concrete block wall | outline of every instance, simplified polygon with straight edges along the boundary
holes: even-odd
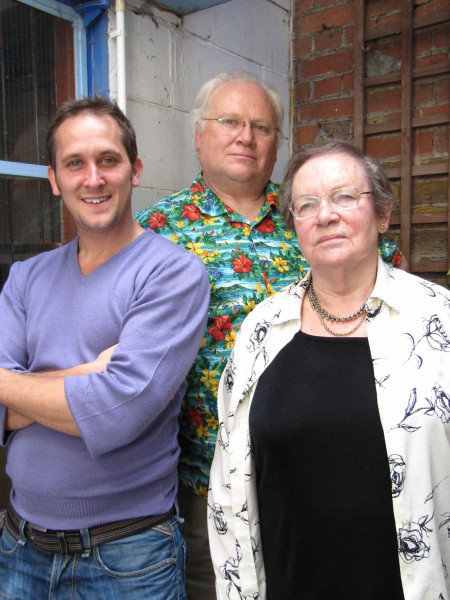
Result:
[[[207,80],[220,72],[241,69],[252,71],[276,87],[284,100],[285,108],[283,135],[273,179],[280,182],[289,154],[290,57],[290,0],[231,0],[223,4],[188,15],[182,18],[140,0],[128,0],[126,15],[127,114],[137,130],[139,152],[144,162],[144,172],[140,187],[133,193],[133,209],[137,210],[189,185],[199,169],[194,147],[189,114],[200,86]],[[116,94],[115,41],[110,39],[110,74],[111,96]],[[111,31],[116,27],[113,12],[110,21]]]

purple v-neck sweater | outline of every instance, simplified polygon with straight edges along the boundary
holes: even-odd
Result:
[[[5,432],[5,409],[0,405],[0,434],[8,448],[7,472],[12,481],[11,501],[20,515],[35,524],[54,529],[75,529],[126,518],[165,513],[173,503],[177,488],[178,428],[177,419],[186,384],[185,377],[194,359],[204,332],[209,298],[209,287],[204,265],[199,258],[151,231],[147,231],[87,276],[81,275],[77,257],[78,241],[14,265],[0,297],[0,366],[20,372],[58,370],[93,360],[100,352],[114,344],[118,344],[106,371],[83,376],[70,376],[65,379],[66,397],[82,438],[70,436],[37,424],[15,432]]]

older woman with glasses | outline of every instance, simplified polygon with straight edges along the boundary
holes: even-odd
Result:
[[[312,267],[308,275],[257,306],[244,322],[219,387],[219,435],[212,469],[209,502],[209,530],[218,599],[274,600],[436,600],[449,598],[450,544],[450,474],[449,433],[450,411],[450,295],[446,289],[386,265],[377,255],[378,236],[388,228],[393,198],[387,178],[378,163],[346,142],[330,142],[322,146],[304,147],[289,163],[283,187],[285,220],[295,229],[301,250]]]

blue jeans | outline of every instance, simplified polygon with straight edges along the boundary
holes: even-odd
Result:
[[[23,537],[16,541],[4,527],[0,529],[0,599],[7,600],[186,600],[184,584],[186,546],[179,529],[179,521],[176,515],[165,522],[141,533],[93,547],[88,553],[70,555],[48,554],[38,550]]]

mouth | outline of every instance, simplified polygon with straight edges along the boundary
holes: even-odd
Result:
[[[108,196],[103,196],[105,197],[91,198],[82,198],[83,202],[87,203],[88,204],[101,204],[109,200],[110,197]]]
[[[332,234],[324,236],[323,236],[316,242],[319,244],[328,242],[339,241],[345,238],[345,236],[344,235],[336,234]]]

